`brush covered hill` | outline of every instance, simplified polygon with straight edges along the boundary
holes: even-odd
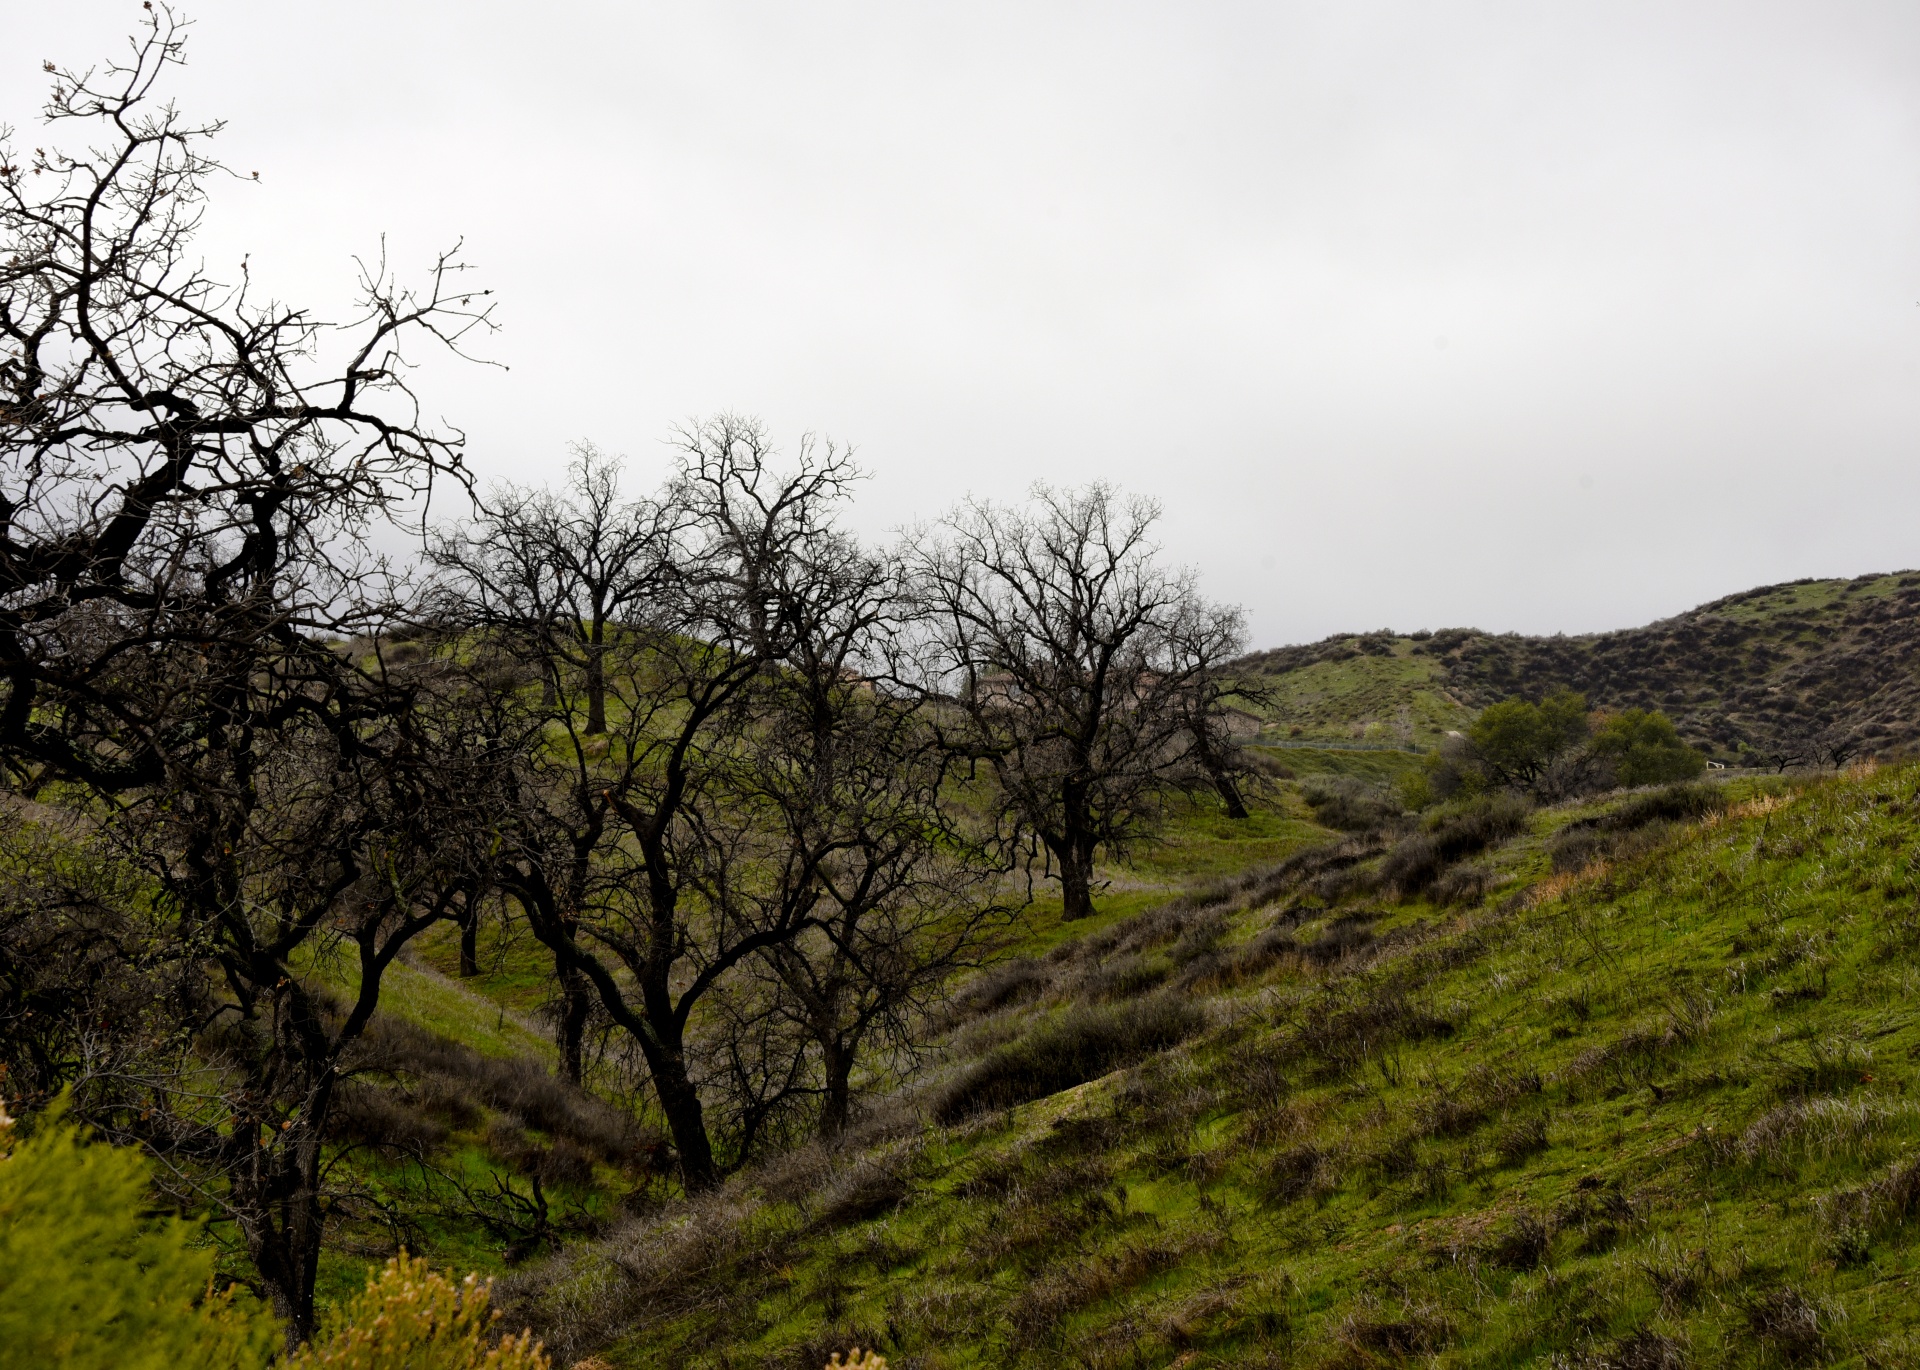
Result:
[[[719,1193],[660,1206],[513,1278],[514,1310],[564,1352],[626,1366],[816,1367],[857,1343],[906,1366],[1555,1366],[1570,1370],[1705,1366],[1920,1366],[1920,765],[1808,778],[1750,777],[1534,811],[1490,802],[1327,844],[1100,925],[983,975],[960,997],[944,1073],[878,1107],[841,1147],[812,1147],[736,1177]]]
[[[1859,755],[1888,754],[1920,743],[1920,573],[1908,572],[1845,580],[1809,580],[1745,591],[1644,627],[1599,634],[1535,637],[1454,629],[1404,636],[1386,632],[1346,636],[1254,654],[1239,664],[1271,693],[1269,733],[1303,740],[1360,739],[1427,747],[1491,702],[1516,694],[1536,697],[1564,686],[1583,691],[1595,708],[1657,707],[1671,716],[1689,742],[1725,764],[1765,767],[1840,762]]]

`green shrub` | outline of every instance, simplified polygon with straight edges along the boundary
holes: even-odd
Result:
[[[1726,809],[1726,796],[1718,786],[1704,783],[1680,783],[1650,793],[1631,797],[1618,809],[1598,820],[1599,825],[1616,832],[1632,831],[1658,822],[1693,821]]]
[[[1727,800],[1721,786],[1696,782],[1675,784],[1633,796],[1611,812],[1569,822],[1551,837],[1548,849],[1555,872],[1576,871],[1597,861],[1624,859],[1651,846],[1672,823],[1696,820],[1725,810]]]
[[[1553,762],[1587,737],[1586,698],[1574,691],[1560,690],[1536,704],[1516,697],[1486,707],[1468,730],[1467,737],[1477,761],[1501,784],[1531,784],[1542,776]]]
[[[1389,851],[1380,866],[1380,877],[1406,896],[1428,889],[1451,864],[1476,854],[1515,835],[1525,828],[1530,809],[1525,801],[1514,795],[1502,793],[1478,798],[1456,812],[1436,816],[1425,831],[1406,838]]]
[[[1705,770],[1705,756],[1683,743],[1670,719],[1658,710],[1626,709],[1605,719],[1595,731],[1589,746],[1591,754],[1612,764],[1618,784],[1630,787],[1690,780]]]
[[[1310,781],[1303,786],[1302,796],[1314,813],[1316,820],[1327,827],[1348,831],[1358,831],[1380,826],[1398,816],[1402,809],[1396,794],[1382,787],[1351,777],[1331,777]]]
[[[85,1143],[79,1130],[54,1111],[43,1117],[32,1136],[14,1145],[12,1121],[0,1110],[0,1162],[0,1367],[128,1370],[264,1366],[280,1337],[271,1315],[246,1295],[212,1293],[214,1253],[196,1245],[197,1226],[175,1218],[149,1219],[149,1175],[144,1157],[129,1149]]]
[[[1428,753],[1420,767],[1404,771],[1394,781],[1395,796],[1406,811],[1417,813],[1427,808],[1443,796],[1436,792],[1435,775],[1446,763],[1440,753]]]

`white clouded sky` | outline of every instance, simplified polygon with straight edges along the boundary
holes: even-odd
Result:
[[[262,182],[220,190],[201,241],[216,269],[245,253],[274,294],[343,311],[356,251],[415,266],[458,237],[500,299],[499,371],[435,364],[422,379],[432,408],[466,429],[479,471],[529,481],[557,476],[574,437],[630,454],[637,482],[652,483],[674,421],[723,408],[759,413],[789,443],[808,429],[853,443],[872,474],[856,519],[873,536],[971,493],[1014,498],[1029,482],[1110,479],[1163,501],[1168,555],[1201,568],[1209,593],[1247,606],[1258,646],[1380,626],[1582,631],[1638,623],[1759,582],[1920,565],[1920,9],[1909,3],[1191,3],[1185,4],[643,3],[201,0],[180,102],[230,121],[222,156]],[[112,51],[140,14],[131,0],[0,1],[0,113],[32,145],[44,58],[80,65]]]

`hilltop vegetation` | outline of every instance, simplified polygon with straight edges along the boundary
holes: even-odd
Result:
[[[950,1072],[869,1118],[856,1144],[804,1150],[705,1199],[639,1218],[516,1283],[516,1298],[566,1348],[602,1347],[618,1365],[816,1365],[848,1345],[881,1346],[897,1365],[1379,1365],[1435,1362],[1461,1366],[1912,1365],[1920,1350],[1919,1022],[1911,1008],[1920,938],[1913,835],[1920,767],[1818,780],[1754,781],[1635,794],[1534,813],[1480,857],[1482,893],[1451,907],[1394,890],[1392,854],[1411,837],[1357,837],[1166,902],[984,976],[959,1003]]]
[[[1428,747],[1488,704],[1516,694],[1536,699],[1563,687],[1579,691],[1598,709],[1657,708],[1670,715],[1688,741],[1726,765],[1772,768],[1798,764],[1838,764],[1859,755],[1884,754],[1920,741],[1920,681],[1907,665],[1920,647],[1920,573],[1904,572],[1845,580],[1809,580],[1745,591],[1642,628],[1575,636],[1532,637],[1453,628],[1432,633],[1340,635],[1318,643],[1256,653],[1239,664],[1272,693],[1270,732],[1307,739],[1371,739]]]

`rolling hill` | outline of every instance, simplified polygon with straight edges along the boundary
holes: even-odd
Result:
[[[1339,637],[1244,659],[1287,765],[1253,821],[1233,823],[1202,802],[1179,811],[1165,841],[1108,870],[1098,916],[1070,924],[1044,896],[1031,912],[1020,954],[962,986],[926,1074],[872,1102],[852,1138],[772,1157],[691,1200],[645,1163],[647,1137],[613,1127],[597,1102],[543,1086],[542,1045],[507,1029],[540,1006],[524,949],[501,944],[486,975],[453,985],[454,945],[431,938],[392,1008],[396,1080],[441,1111],[412,1143],[439,1168],[437,1211],[409,1235],[416,1249],[500,1273],[511,1312],[574,1364],[815,1368],[855,1345],[883,1350],[896,1370],[975,1366],[1549,1366],[1559,1370],[1686,1370],[1690,1366],[1920,1365],[1920,1018],[1910,1007],[1920,980],[1920,764],[1770,776],[1755,770],[1901,752],[1919,729],[1919,573],[1761,588],[1628,632],[1542,639],[1462,630]],[[1324,775],[1386,780],[1494,699],[1581,688],[1597,707],[1660,706],[1718,759],[1750,768],[1708,783],[1531,809],[1517,798],[1463,801],[1347,836],[1318,826],[1305,794]],[[547,1181],[525,1235],[468,1199],[501,1164]],[[328,1288],[346,1288],[383,1241],[376,1215],[349,1228]],[[421,1182],[397,1163],[365,1177],[397,1192]],[[369,1095],[362,1130],[395,1127]]]
[[[855,1344],[884,1351],[896,1369],[971,1366],[1552,1366],[1567,1370],[1681,1370],[1682,1366],[1920,1365],[1920,1014],[1920,877],[1915,866],[1920,765],[1821,776],[1753,777],[1533,811],[1469,813],[1322,844],[1089,927],[989,973],[961,995],[945,1072],[873,1109],[856,1138],[833,1150],[813,1146],[739,1175],[720,1193],[649,1209],[512,1280],[513,1309],[568,1353],[623,1366],[816,1367]],[[1465,881],[1410,876],[1446,843]]]
[[[1920,742],[1920,571],[1844,580],[1808,580],[1748,590],[1644,627],[1599,634],[1541,637],[1453,629],[1407,635],[1386,632],[1332,637],[1317,643],[1256,653],[1238,663],[1250,680],[1268,690],[1266,736],[1276,740],[1369,742],[1427,747],[1489,703],[1516,694],[1534,697],[1563,686],[1583,691],[1595,708],[1656,707],[1670,715],[1686,738],[1723,764],[1771,769],[1803,764],[1837,764],[1860,755],[1893,755]]]

